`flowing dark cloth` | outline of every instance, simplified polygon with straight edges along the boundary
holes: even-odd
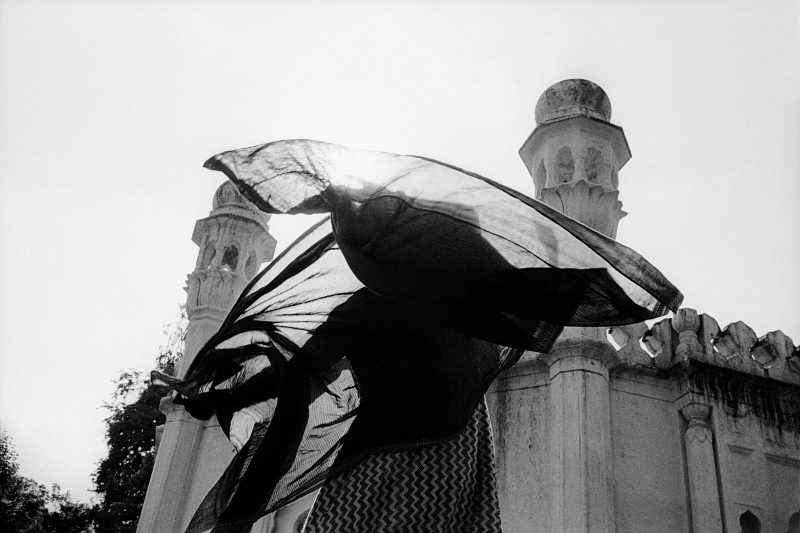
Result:
[[[201,418],[214,414],[239,451],[196,513],[187,531],[238,531],[265,514],[316,489],[369,456],[442,442],[463,430],[492,380],[515,362],[524,350],[548,351],[564,326],[595,326],[631,323],[657,317],[678,305],[683,297],[656,269],[635,252],[532,199],[485,178],[424,158],[356,150],[314,141],[283,141],[221,154],[207,161],[206,167],[223,171],[256,206],[270,213],[331,213],[331,217],[312,228],[250,282],[215,336],[201,349],[184,380],[155,375],[177,389],[190,412]]]

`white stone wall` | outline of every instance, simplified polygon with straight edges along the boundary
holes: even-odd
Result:
[[[714,319],[686,309],[647,332],[643,324],[617,330],[613,336],[625,343],[617,349],[615,362],[604,355],[594,358],[608,365],[608,418],[596,404],[604,386],[602,380],[581,382],[585,392],[576,391],[569,408],[553,405],[553,367],[546,364],[554,356],[530,353],[497,380],[487,394],[497,453],[499,491],[504,528],[507,533],[596,531],[606,526],[603,517],[585,519],[592,510],[592,494],[602,503],[607,488],[591,476],[591,442],[603,434],[602,420],[609,424],[611,451],[612,530],[619,533],[724,531],[734,533],[753,530],[739,520],[757,521],[764,532],[796,533],[800,509],[800,430],[785,418],[793,413],[785,411],[800,399],[800,373],[795,373],[797,351],[772,350],[784,361],[770,360],[770,369],[762,368],[748,351],[749,360],[738,361],[726,359],[716,352],[711,339],[722,336]],[[735,412],[720,398],[692,383],[683,372],[697,364],[718,363],[718,373],[745,382],[754,377],[757,387],[763,387],[768,406],[784,412],[783,422],[773,420],[742,397]],[[596,421],[566,427],[574,439],[554,449],[553,433],[564,432],[564,419],[583,417],[594,409]],[[666,341],[652,358],[640,346],[641,336],[652,341],[655,334]],[[589,459],[577,459],[567,453],[577,441]],[[560,493],[577,494],[584,490],[586,495],[567,499],[563,510],[556,496]],[[782,335],[771,335],[777,346],[788,346]],[[757,336],[747,335],[755,347]],[[588,472],[584,477],[575,477],[575,473]],[[579,398],[588,405],[574,404]],[[581,460],[590,466],[575,465]]]
[[[552,477],[549,458],[550,444],[548,423],[549,395],[549,369],[544,363],[528,357],[498,378],[487,394],[487,399],[495,446],[498,451],[497,458],[499,494],[504,533],[519,533],[535,531],[549,531],[551,518],[551,493],[548,482]]]

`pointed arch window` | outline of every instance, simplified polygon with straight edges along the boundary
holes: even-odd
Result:
[[[761,533],[761,523],[757,516],[750,511],[745,511],[740,517],[739,521],[741,529],[741,533]]]
[[[204,247],[200,263],[200,268],[204,269],[208,268],[216,255],[216,241],[212,239],[208,241]]]
[[[235,271],[238,265],[239,250],[237,246],[231,243],[225,250],[222,259],[222,265],[223,269],[227,267],[231,271]]]
[[[536,183],[539,190],[540,190],[546,186],[547,173],[544,161],[545,160],[541,159],[538,166],[536,173]]]
[[[558,151],[556,159],[556,179],[558,184],[571,182],[574,174],[574,161],[571,149],[565,145]]]
[[[601,151],[594,147],[588,147],[585,162],[585,172],[587,180],[592,183],[596,183],[600,175],[602,164],[602,155]]]

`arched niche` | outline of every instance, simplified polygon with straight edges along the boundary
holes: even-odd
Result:
[[[595,147],[589,146],[587,150],[584,162],[584,167],[586,179],[591,183],[597,183],[601,175],[603,163],[601,151]]]
[[[216,255],[216,241],[210,238],[206,243],[202,253],[200,264],[200,269],[204,269],[208,268]]]
[[[231,271],[236,271],[238,265],[239,259],[239,247],[235,244],[229,244],[225,249],[222,258],[221,264],[223,269],[228,269]]]
[[[556,184],[568,183],[572,181],[575,169],[572,151],[569,147],[564,146],[557,152],[555,168],[555,174]]]
[[[741,514],[739,521],[741,529],[741,533],[761,533],[761,523],[755,514],[748,510]]]
[[[539,162],[536,173],[536,190],[539,191],[546,186],[547,172],[545,164],[544,159],[540,159]]]

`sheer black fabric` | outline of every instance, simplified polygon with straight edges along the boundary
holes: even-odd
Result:
[[[516,361],[523,350],[547,351],[565,325],[589,326],[631,323],[658,316],[680,304],[681,294],[651,265],[634,252],[542,204],[484,178],[440,163],[420,158],[357,150],[311,141],[286,141],[219,154],[205,165],[223,171],[256,206],[270,213],[331,212],[331,217],[312,228],[249,284],[217,333],[200,352],[184,380],[155,375],[178,390],[189,411],[199,417],[215,415],[239,451],[225,473],[200,506],[187,531],[233,531],[244,528],[259,517],[315,489],[370,454],[439,442],[464,428],[493,378]]]

